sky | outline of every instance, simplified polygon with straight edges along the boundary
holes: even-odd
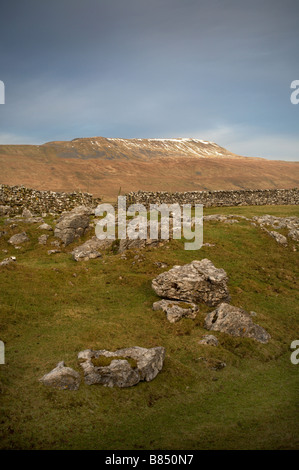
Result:
[[[0,6],[0,79],[5,83],[5,104],[0,104],[0,144],[38,144],[55,140],[69,140],[79,137],[162,138],[189,137],[213,141],[237,154],[293,161],[299,160],[299,106],[291,103],[291,82],[299,79],[299,0],[50,0],[4,0]]]

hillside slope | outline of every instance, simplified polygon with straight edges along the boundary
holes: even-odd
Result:
[[[114,200],[117,194],[139,189],[148,190],[184,191],[210,189],[271,188],[290,188],[298,185],[299,177],[299,164],[295,162],[272,161],[260,158],[253,158],[238,156],[214,143],[196,139],[124,139],[96,137],[77,139],[66,142],[51,142],[41,145],[0,145],[0,182],[8,184],[21,184],[38,189],[49,189],[57,191],[69,191],[78,189],[91,192],[96,196],[102,196],[108,200]]]

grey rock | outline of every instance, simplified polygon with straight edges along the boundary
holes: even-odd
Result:
[[[195,319],[198,311],[198,306],[193,303],[188,303],[180,301],[168,300],[163,299],[163,300],[158,301],[153,304],[153,310],[163,310],[166,314],[167,318],[169,322],[174,323],[180,320],[184,317],[186,318]]]
[[[266,230],[269,235],[273,238],[274,238],[277,243],[284,246],[287,246],[288,244],[287,238],[283,235],[275,231],[270,231]]]
[[[212,306],[216,306],[221,302],[230,300],[229,292],[227,286],[228,278],[226,272],[222,269],[217,269],[209,259],[204,259],[200,261],[196,260],[183,266],[175,266],[171,269],[157,276],[152,282],[152,287],[158,296],[169,299],[189,301],[197,303],[202,302]]]
[[[24,208],[22,213],[22,217],[27,218],[25,219],[32,218],[33,216],[33,215],[31,211],[27,208]]]
[[[72,252],[72,256],[75,261],[86,261],[90,259],[94,259],[102,256],[98,250],[107,249],[111,247],[113,240],[108,239],[100,240],[95,236],[80,246],[75,248]]]
[[[38,229],[43,230],[52,231],[53,229],[49,224],[45,223],[44,223],[38,227]]]
[[[58,389],[65,390],[78,390],[80,383],[80,374],[71,368],[65,366],[64,361],[58,363],[56,367],[51,371],[43,376],[39,381],[43,383],[44,385]]]
[[[227,216],[219,214],[213,214],[211,215],[203,216],[203,220],[206,221],[218,221],[223,222],[227,220]]]
[[[222,302],[215,310],[206,315],[204,327],[209,330],[214,331],[220,331],[228,334],[232,336],[252,338],[262,343],[267,343],[271,337],[265,329],[254,323],[249,313],[242,309]]]
[[[165,263],[157,261],[157,262],[152,263],[159,268],[166,268],[168,267],[167,263]]]
[[[288,237],[292,239],[292,240],[297,242],[298,240],[299,242],[299,229],[295,229],[295,228],[291,230],[290,230],[288,234]]]
[[[96,384],[101,384],[105,386],[112,387],[116,386],[121,388],[135,385],[140,381],[152,381],[162,369],[165,356],[165,350],[162,346],[149,349],[138,347],[131,347],[118,350],[114,352],[103,350],[96,351],[90,350],[82,351],[77,355],[83,369],[85,382],[89,385]],[[103,356],[112,360],[108,366],[95,366],[91,359],[97,359]],[[136,367],[132,366],[125,358],[136,360]]]
[[[21,244],[25,242],[29,241],[29,239],[25,231],[20,233],[16,234],[11,237],[10,238],[8,241],[10,244],[15,245]]]
[[[217,338],[213,335],[204,335],[200,341],[199,340],[199,344],[206,345],[215,346],[216,348],[219,344],[219,342]]]
[[[52,250],[48,250],[48,255],[57,254],[55,253],[59,253],[62,251],[54,249]]]
[[[14,256],[10,256],[12,257],[6,258],[0,262],[0,266],[3,266],[8,265],[14,262],[16,262],[16,258]]]
[[[61,240],[66,246],[73,242],[77,238],[83,236],[86,232],[89,226],[89,217],[90,209],[83,206],[81,206],[76,208],[69,212],[62,214],[58,221],[54,231],[54,235]]]
[[[47,243],[48,237],[50,236],[43,234],[45,235],[41,235],[38,239],[38,243],[42,245],[46,245]]]

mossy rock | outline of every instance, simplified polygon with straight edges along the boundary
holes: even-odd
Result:
[[[114,360],[125,360],[129,363],[132,368],[137,368],[137,361],[134,359],[129,357],[117,356],[113,356],[109,357],[101,355],[97,358],[92,358],[91,360],[92,364],[96,367],[106,367],[110,366],[111,362]]]

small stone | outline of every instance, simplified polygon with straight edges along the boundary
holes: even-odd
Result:
[[[3,266],[8,265],[14,262],[16,262],[16,257],[12,256],[8,258],[6,258],[2,261],[0,262],[0,266]]]
[[[215,346],[216,348],[219,344],[219,342],[217,338],[213,335],[204,335],[200,341],[199,340],[199,344],[206,345]]]
[[[184,317],[186,318],[195,319],[198,311],[198,308],[196,304],[179,301],[169,300],[164,299],[154,303],[152,308],[156,311],[157,310],[163,310],[166,314],[168,322],[174,323],[180,320]]]
[[[49,224],[45,223],[41,224],[38,228],[38,229],[43,230],[52,231],[53,229]]]
[[[29,239],[25,231],[20,233],[16,234],[11,237],[10,238],[8,241],[10,244],[17,245],[21,243],[23,243],[29,241]]]
[[[42,245],[46,245],[48,237],[48,235],[41,235],[38,239],[38,243]]]
[[[44,385],[52,387],[57,389],[64,390],[78,390],[80,383],[80,374],[71,368],[65,366],[64,361],[58,363],[56,367],[51,371],[43,376],[39,381],[43,383]]]

